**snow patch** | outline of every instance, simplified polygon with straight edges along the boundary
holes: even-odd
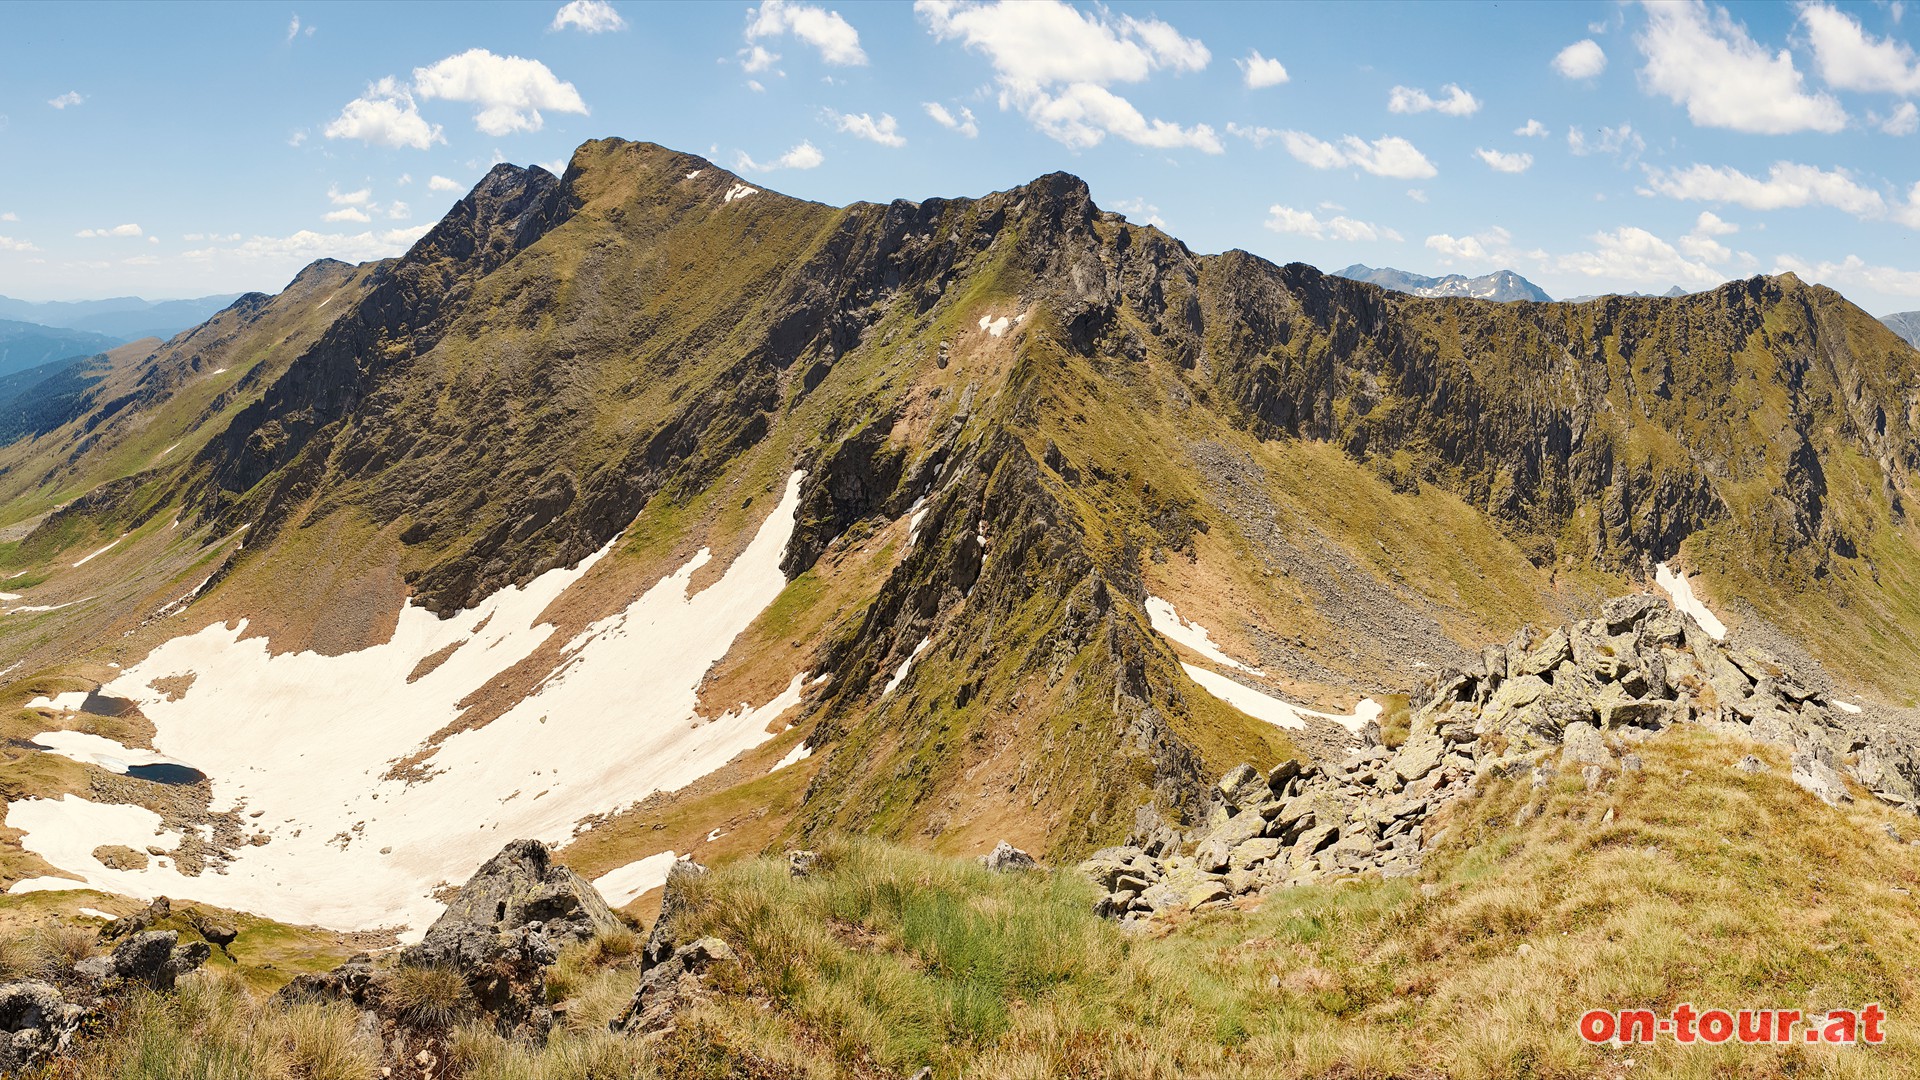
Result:
[[[1726,627],[1693,592],[1689,580],[1673,571],[1663,562],[1656,566],[1656,585],[1667,593],[1676,609],[1693,617],[1698,624],[1715,640],[1723,640],[1726,635]]]
[[[41,613],[59,610],[91,600],[93,596],[88,596],[77,600],[51,605],[24,606],[10,609],[0,613],[7,615],[29,613]]]
[[[109,913],[90,907],[82,907],[78,909],[78,914],[110,921],[116,921],[117,917]]]
[[[9,895],[16,895],[39,892],[72,891],[86,890],[91,888],[87,883],[73,879],[44,876],[24,879],[14,883],[7,891]]]
[[[110,550],[126,537],[123,535],[101,548],[91,553],[72,564],[72,568],[78,568]]]
[[[58,694],[50,698],[43,695],[35,697],[26,704],[25,708],[32,710],[39,709],[49,709],[64,712],[78,712],[90,694],[86,691],[73,691]]]
[[[1006,316],[1002,316],[996,319],[989,314],[981,317],[978,323],[979,328],[993,337],[998,338],[1003,336],[1011,324],[1011,320]]]
[[[593,879],[592,884],[612,908],[624,907],[646,893],[663,886],[669,873],[677,859],[675,851],[667,850],[622,866]]]
[[[46,748],[48,752],[77,761],[95,764],[117,774],[125,774],[132,767],[147,765],[167,764],[190,768],[194,767],[145,748],[131,748],[111,739],[79,731],[44,731],[32,737],[31,741]]]
[[[1306,718],[1311,717],[1332,721],[1352,731],[1357,731],[1383,714],[1383,706],[1369,697],[1357,703],[1351,715],[1337,715],[1307,710],[1239,683],[1207,669],[1183,662],[1182,667],[1192,680],[1216,698],[1255,718],[1285,728],[1298,729],[1306,727]]]
[[[431,895],[442,883],[463,881],[508,840],[524,837],[564,843],[583,818],[621,808],[654,791],[682,787],[768,739],[771,722],[801,701],[805,672],[770,702],[708,718],[696,712],[702,676],[787,585],[778,563],[794,526],[802,473],[794,472],[778,505],[721,578],[690,597],[690,577],[711,555],[705,550],[623,610],[593,624],[568,644],[562,669],[491,723],[428,746],[432,735],[462,717],[460,702],[533,653],[555,630],[540,615],[612,548],[487,597],[472,609],[444,621],[419,606],[404,607],[389,642],[338,656],[271,652],[264,638],[245,639],[246,623],[218,624],[162,644],[100,691],[133,700],[155,725],[155,752],[189,762],[212,779],[212,811],[257,810],[269,843],[240,848],[225,873],[186,878],[160,860],[144,871],[111,871],[89,854],[100,843],[149,844],[159,818],[138,807],[104,806],[77,799],[20,801],[7,806],[8,826],[23,830],[22,847],[98,887],[140,898],[163,894],[339,930],[408,926],[416,937],[443,908]],[[185,693],[171,701],[150,684],[191,673],[196,678]],[[455,644],[464,645],[431,672],[407,683],[421,660]],[[401,779],[386,778],[396,762],[414,765]]]
[[[1265,674],[1260,670],[1244,664],[1227,655],[1212,641],[1209,631],[1200,624],[1181,618],[1170,601],[1149,595],[1145,605],[1153,629],[1163,636],[1196,652],[1217,663],[1255,675]]]
[[[740,183],[734,183],[723,196],[723,204],[730,203],[738,199],[742,199],[758,193],[758,190]]]
[[[5,592],[0,592],[0,601],[10,601],[17,600],[22,598],[21,594],[16,594]]]
[[[812,751],[804,739],[768,771],[771,773],[794,764],[811,756]]]
[[[707,834],[705,840],[710,843],[716,840],[724,834],[724,829],[716,827]]]
[[[910,655],[901,663],[884,687],[882,693],[883,697],[888,695],[902,682],[909,672],[914,659],[927,648],[931,637],[927,637],[917,644]]]
[[[690,171],[686,174],[685,179],[690,180],[696,179],[705,170],[698,169]]]
[[[1862,706],[1846,701],[1837,699],[1833,699],[1832,704],[1844,712],[1853,715],[1857,715],[1863,712]]]

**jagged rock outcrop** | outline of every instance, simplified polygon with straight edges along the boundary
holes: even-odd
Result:
[[[68,1002],[58,989],[46,982],[30,981],[17,983],[0,984],[0,1076],[25,1075],[29,1069],[66,1050],[90,1012],[86,1007]]]
[[[1609,601],[1600,617],[1541,633],[1526,629],[1505,645],[1486,648],[1479,670],[1444,672],[1429,685],[1401,747],[1370,746],[1341,763],[1283,762],[1264,775],[1244,764],[1224,775],[1216,787],[1211,821],[1177,850],[1153,854],[1135,845],[1101,849],[1079,867],[1107,892],[1096,905],[1100,914],[1133,918],[1223,906],[1234,897],[1271,888],[1370,872],[1393,878],[1419,872],[1426,819],[1446,801],[1467,793],[1481,777],[1531,775],[1536,786],[1548,782],[1559,768],[1580,770],[1591,789],[1610,771],[1639,768],[1638,756],[1611,747],[1688,721],[1792,748],[1792,780],[1830,805],[1850,801],[1848,775],[1888,803],[1914,811],[1920,751],[1885,732],[1864,733],[1821,692],[1810,687],[1778,660],[1716,640],[1659,596],[1640,594]],[[1740,768],[1757,772],[1765,766],[1749,755]]]
[[[609,1023],[610,1030],[645,1036],[658,1035],[673,1028],[677,1015],[709,994],[706,977],[713,965],[737,963],[737,954],[722,940],[709,936],[682,943],[680,936],[686,929],[677,924],[688,908],[688,890],[707,874],[707,868],[689,859],[682,859],[671,868],[663,891],[661,911],[643,948],[641,981],[624,1012]],[[792,852],[789,860],[790,872],[805,876],[792,855],[813,855],[809,852]]]

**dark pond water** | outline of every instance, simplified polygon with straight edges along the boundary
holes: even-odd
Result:
[[[205,779],[205,774],[188,766],[170,763],[157,763],[131,766],[127,769],[126,774],[131,777],[169,785],[190,785]]]

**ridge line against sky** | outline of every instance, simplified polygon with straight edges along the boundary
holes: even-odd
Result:
[[[639,5],[576,0],[560,5],[0,5],[0,206],[0,294],[35,300],[276,290],[315,257],[366,260],[401,253],[496,161],[561,169],[578,142],[612,134],[702,153],[762,186],[827,202],[985,194],[1061,168],[1086,178],[1100,204],[1212,252],[1238,246],[1279,262],[1387,265],[1427,275],[1516,270],[1555,295],[1710,286],[1735,277],[1787,271],[1832,285],[1875,314],[1920,308],[1920,153],[1920,34],[1901,1],[1723,6],[1701,2],[1502,5],[1222,5],[921,0],[911,6],[796,2]]]

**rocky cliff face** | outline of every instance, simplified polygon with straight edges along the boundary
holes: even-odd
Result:
[[[1607,298],[1577,305],[1418,298],[1233,251],[1211,257],[1096,208],[1082,182],[1060,173],[984,198],[827,207],[752,189],[707,161],[656,146],[612,140],[583,145],[563,177],[500,165],[405,257],[357,269],[318,263],[277,298],[248,297],[182,341],[119,363],[84,416],[0,453],[0,481],[38,508],[84,493],[31,531],[6,566],[52,566],[72,546],[175,514],[198,537],[250,532],[219,574],[182,599],[187,609],[355,625],[374,638],[402,595],[442,616],[609,546],[636,595],[705,546],[728,558],[770,477],[805,472],[797,524],[780,566],[793,585],[751,638],[833,676],[797,713],[826,759],[791,829],[861,828],[969,842],[1012,814],[1020,843],[1086,850],[1132,831],[1141,804],[1183,828],[1205,822],[1212,777],[1233,760],[1286,756],[1286,736],[1200,691],[1145,611],[1155,589],[1213,605],[1266,691],[1413,691],[1414,663],[1444,663],[1539,611],[1557,615],[1681,556],[1747,593],[1756,615],[1802,631],[1828,610],[1869,604],[1892,628],[1863,647],[1814,634],[1808,648],[1830,662],[1893,654],[1920,634],[1920,568],[1903,511],[1916,461],[1916,353],[1834,293],[1787,278],[1756,278],[1680,299]],[[356,536],[355,570],[385,582],[384,612],[345,611],[344,591],[295,592],[323,536]],[[476,725],[565,664],[557,645],[475,694]],[[109,637],[78,608],[59,641],[92,645]],[[1413,527],[1376,535],[1355,521],[1372,514]],[[751,656],[716,668],[717,682],[752,668]],[[1346,619],[1357,596],[1386,616]],[[1356,633],[1413,644],[1358,648]]]

